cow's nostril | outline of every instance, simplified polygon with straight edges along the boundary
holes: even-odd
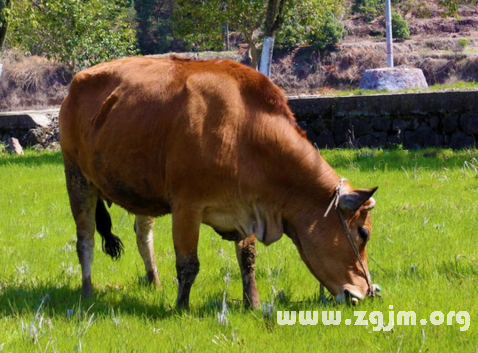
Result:
[[[346,302],[351,304],[352,305],[356,305],[359,301],[359,299],[353,295],[350,291],[346,290],[344,290],[344,294]]]

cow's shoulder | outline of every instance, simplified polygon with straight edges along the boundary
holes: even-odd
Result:
[[[256,70],[250,67],[228,59],[194,60],[171,56],[170,59],[178,69],[180,69],[187,76],[198,74],[211,73],[223,77],[227,77],[231,79],[235,82],[247,105],[271,114],[281,118],[286,118],[295,129],[304,137],[306,133],[298,126],[295,118],[288,105],[287,98],[284,92],[267,77]]]

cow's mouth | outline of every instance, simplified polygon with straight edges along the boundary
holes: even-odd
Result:
[[[364,299],[364,297],[360,292],[353,290],[348,289],[344,289],[344,291],[340,294],[335,297],[336,301],[339,302],[345,302],[354,305],[356,305],[359,301]]]
[[[359,301],[365,299],[365,295],[356,290],[349,288],[346,289],[344,289],[342,293],[336,296],[335,298],[337,302],[344,302],[348,303],[352,305],[356,305]],[[372,287],[367,295],[371,297],[380,296],[381,289],[380,286],[376,284],[372,284]]]

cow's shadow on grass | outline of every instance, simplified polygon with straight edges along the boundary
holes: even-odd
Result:
[[[265,301],[258,311],[245,308],[242,300],[234,298],[224,298],[223,293],[218,292],[200,300],[191,303],[191,309],[187,311],[177,310],[173,302],[158,293],[153,301],[147,299],[141,294],[132,295],[122,292],[115,292],[111,289],[106,289],[90,298],[85,300],[81,298],[80,288],[68,285],[62,286],[40,284],[24,286],[20,285],[7,286],[0,289],[0,314],[4,317],[20,318],[27,320],[36,318],[40,314],[53,318],[89,317],[93,314],[97,317],[110,317],[118,314],[149,318],[155,320],[166,319],[172,317],[186,315],[201,318],[218,318],[220,314],[239,313],[252,312],[254,316],[261,317],[273,314],[269,303]],[[305,310],[311,307],[326,308],[318,296],[314,295],[299,302],[277,302],[273,309],[281,310],[284,306],[288,310]]]
[[[170,317],[178,314],[173,305],[168,303],[160,297],[152,302],[126,293],[110,292],[108,288],[103,292],[98,293],[87,299],[81,299],[81,291],[79,287],[67,286],[58,287],[54,285],[46,285],[15,286],[7,286],[0,290],[0,315],[7,317],[31,317],[41,313],[49,317],[68,317],[79,314],[86,315],[94,313],[95,317],[110,316],[120,312],[122,315],[145,316],[152,319],[161,319]]]

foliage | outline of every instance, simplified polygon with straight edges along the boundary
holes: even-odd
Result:
[[[316,50],[322,51],[326,49],[331,49],[342,39],[345,34],[345,30],[343,25],[332,12],[326,12],[320,19],[316,18],[317,22],[310,26],[310,19],[303,21],[297,18],[297,14],[292,14],[288,19],[278,34],[276,40],[276,45],[281,49],[290,49],[300,44],[307,44],[312,46]],[[304,22],[309,24],[305,25],[299,24]]]
[[[257,60],[258,48],[262,40],[262,34],[268,2],[267,0],[212,0],[205,3],[192,0],[176,0],[175,19],[177,34],[187,40],[191,49],[199,50],[210,49],[221,49],[224,45],[224,36],[223,29],[226,22],[231,30],[241,33],[249,44],[249,56],[252,61]],[[342,9],[343,1],[319,0],[305,0],[298,2],[288,0],[285,5],[283,17],[284,21],[283,26],[277,32],[277,42],[289,45],[304,42],[307,33],[310,29],[319,27],[328,12],[339,13]]]
[[[439,3],[445,10],[444,16],[457,16],[458,11],[460,5],[464,5],[468,4],[471,5],[476,4],[476,0],[440,0]]]
[[[320,51],[327,49],[333,48],[342,38],[345,34],[345,30],[343,24],[339,21],[336,18],[332,13],[328,13],[320,27],[317,28],[309,32],[308,39],[311,43],[312,47]]]
[[[374,19],[379,13],[383,12],[385,1],[383,0],[356,0],[352,8],[353,11],[362,15],[365,21],[370,21]]]
[[[318,298],[319,284],[301,260],[293,242],[286,237],[271,246],[258,246],[256,271],[258,288],[265,307],[272,304],[273,318],[259,310],[244,310],[241,306],[242,286],[233,243],[224,241],[209,227],[202,227],[199,245],[201,270],[191,291],[191,312],[181,313],[173,309],[177,289],[174,250],[171,237],[171,216],[157,218],[155,228],[155,246],[162,283],[161,291],[143,285],[144,267],[136,249],[132,216],[117,206],[111,208],[115,234],[120,234],[126,247],[123,259],[114,263],[101,252],[101,241],[97,238],[92,276],[97,294],[94,299],[80,300],[81,272],[75,250],[76,235],[67,197],[61,155],[57,153],[34,153],[27,150],[25,156],[4,156],[0,158],[0,255],[0,349],[4,352],[190,352],[336,352],[340,350],[354,352],[474,352],[478,341],[476,289],[478,285],[478,257],[476,243],[476,224],[478,184],[477,163],[478,151],[435,150],[433,154],[421,151],[367,150],[322,150],[321,153],[340,175],[346,176],[356,187],[380,186],[375,196],[377,204],[372,213],[373,231],[367,250],[372,280],[383,287],[382,300],[367,300],[354,307],[321,303]],[[276,310],[341,311],[341,325],[279,326],[274,319]],[[354,311],[367,311],[366,320],[372,311],[382,311],[385,323],[389,323],[389,312],[415,311],[418,325],[396,325],[391,332],[374,332],[372,326],[344,325],[344,319],[355,321]],[[433,311],[449,312],[467,310],[473,320],[469,329],[461,333],[459,324],[421,325],[419,319],[427,319]],[[224,292],[226,299],[228,324],[220,324],[217,313],[221,311]]]
[[[5,41],[7,29],[8,28],[9,18],[11,14],[11,0],[0,0],[0,51],[2,50],[4,41]]]
[[[164,53],[175,50],[181,47],[182,42],[174,37],[172,20],[173,12],[173,0],[135,0],[134,5],[136,13],[137,31],[136,35],[140,52],[145,55],[152,54]]]
[[[0,0],[0,27],[6,26],[5,25],[6,23],[10,13],[10,0]]]
[[[126,9],[126,2],[122,0],[92,0],[88,1],[78,0],[64,1],[60,0],[40,1],[19,0],[14,3],[11,27],[7,36],[9,47],[18,46],[33,54],[40,54],[67,64],[75,71],[87,66],[103,61],[135,53],[135,32],[128,20],[128,13]]]
[[[463,52],[468,44],[468,40],[465,38],[461,38],[459,39],[458,39],[455,45],[454,52],[457,54]]]
[[[407,21],[400,14],[396,12],[392,12],[392,37],[397,40],[402,40],[410,38],[410,30]]]

